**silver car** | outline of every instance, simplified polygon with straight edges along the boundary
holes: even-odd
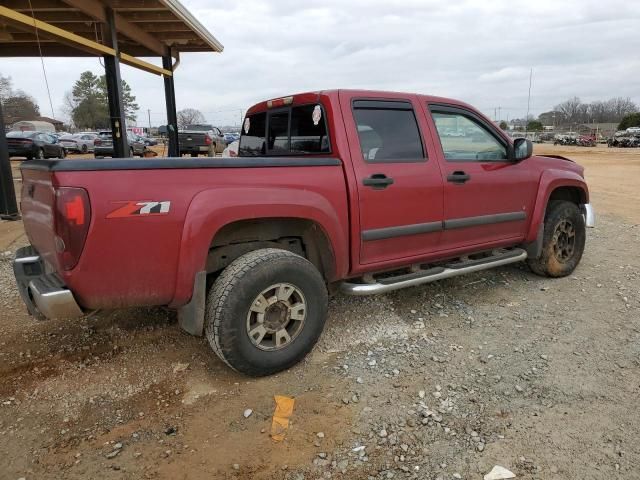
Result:
[[[59,140],[60,144],[68,151],[73,151],[83,153],[91,152],[94,151],[94,141],[98,136],[98,134],[94,132],[81,132],[75,134],[62,136]]]

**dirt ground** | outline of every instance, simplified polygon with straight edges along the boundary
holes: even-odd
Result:
[[[38,322],[27,316],[13,283],[11,263],[14,250],[26,242],[20,222],[0,222],[0,479],[291,479],[480,479],[495,465],[502,465],[524,479],[640,479],[640,416],[640,247],[640,150],[536,146],[536,152],[566,155],[584,165],[598,219],[597,228],[589,230],[585,257],[573,276],[555,280],[539,278],[519,264],[370,298],[335,297],[330,304],[330,317],[320,343],[306,360],[289,371],[268,378],[251,379],[230,371],[210,350],[204,339],[191,337],[179,330],[174,313],[159,308],[103,312],[85,319]],[[275,395],[295,396],[295,407],[285,441],[275,444],[269,437]]]

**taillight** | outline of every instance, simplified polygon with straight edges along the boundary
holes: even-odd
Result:
[[[205,144],[207,145],[211,145],[212,143],[212,139],[207,135],[205,135]]]
[[[87,192],[83,188],[67,187],[56,188],[56,201],[54,227],[57,253],[62,266],[66,271],[74,268],[78,262],[85,243],[89,227],[91,216],[90,204]]]
[[[94,146],[96,145],[100,145],[102,144],[102,140],[98,139],[95,139],[94,142]]]
[[[238,156],[237,152],[231,149],[229,149],[229,156],[232,157],[236,157]]]

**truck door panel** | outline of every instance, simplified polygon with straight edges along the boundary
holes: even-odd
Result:
[[[426,124],[413,98],[389,100],[380,95],[364,98],[353,98],[346,93],[340,95],[351,157],[357,183],[357,198],[359,210],[360,238],[354,240],[360,243],[359,265],[366,265],[388,262],[406,257],[425,255],[438,249],[442,227],[442,181],[439,165],[431,157],[431,149],[421,132]]]
[[[439,146],[438,156],[443,166],[444,200],[444,230],[442,236],[442,248],[447,249],[460,248],[508,239],[524,238],[529,224],[537,189],[537,179],[525,160],[520,162],[509,160],[509,142],[500,135],[480,116],[461,107],[442,105],[431,105],[430,110],[433,123],[434,142]]]

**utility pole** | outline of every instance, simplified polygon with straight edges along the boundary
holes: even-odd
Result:
[[[530,71],[529,87],[528,96],[527,109],[527,113],[525,119],[525,134],[527,133],[528,127],[529,118],[530,110],[531,89],[532,83],[532,67]]]
[[[151,132],[151,124],[150,113],[150,109],[147,109],[148,115],[149,134],[150,136]]]

